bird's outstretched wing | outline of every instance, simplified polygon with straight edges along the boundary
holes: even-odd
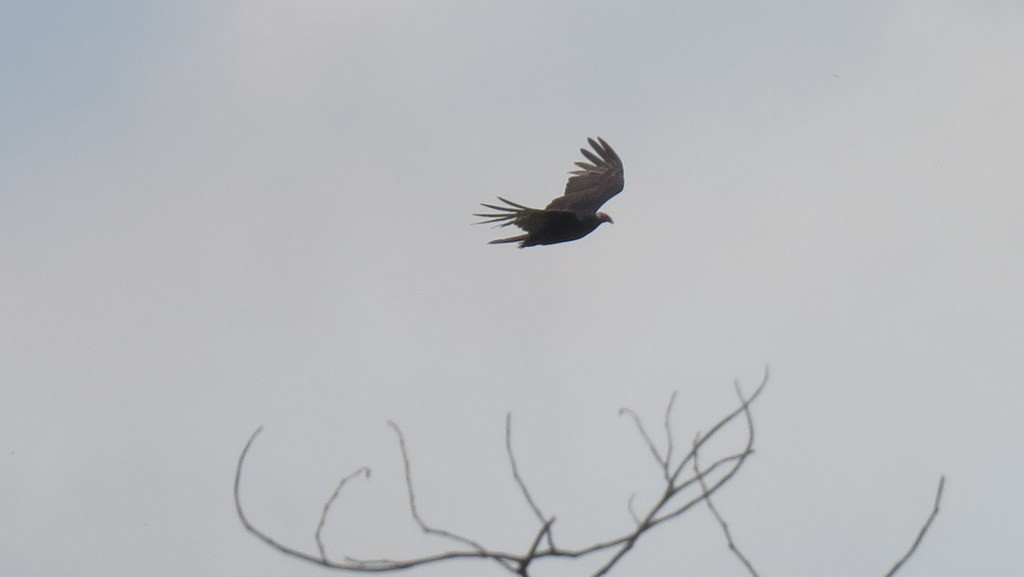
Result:
[[[546,209],[557,209],[589,214],[595,213],[603,204],[622,190],[624,186],[624,173],[621,159],[601,137],[587,139],[594,152],[581,147],[580,151],[589,162],[580,161],[575,163],[578,169],[571,172],[565,188],[564,195],[555,199],[548,205]]]

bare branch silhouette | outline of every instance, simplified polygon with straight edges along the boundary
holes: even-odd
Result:
[[[389,572],[451,560],[466,559],[488,559],[495,560],[510,568],[521,559],[521,556],[489,550],[473,551],[448,551],[433,555],[401,560],[378,559],[374,560],[361,560],[346,556],[344,562],[331,561],[323,557],[308,553],[281,543],[259,529],[250,521],[242,505],[241,494],[241,481],[244,462],[256,438],[262,431],[263,427],[259,427],[249,438],[239,458],[234,483],[234,498],[237,514],[244,527],[262,541],[283,554],[329,568],[357,572]],[[349,477],[359,474],[358,471]]]
[[[549,547],[554,548],[553,536],[550,530],[551,520],[547,520],[533,499],[527,487],[519,474],[518,465],[513,451],[511,438],[512,436],[511,430],[512,414],[510,412],[506,414],[506,449],[512,470],[513,477],[529,506],[537,518],[546,528],[541,534],[546,534]]]
[[[664,461],[666,470],[667,471],[668,465],[671,461],[674,448],[674,439],[671,427],[671,416],[678,391],[673,391],[666,408],[664,420],[664,427],[666,435],[666,452]]]
[[[635,524],[639,526],[641,523],[641,521],[634,509],[633,504],[636,494],[634,493],[630,495],[630,496],[627,502],[627,509],[631,516]]]
[[[339,561],[329,559],[322,537],[323,528],[336,500],[349,481],[359,475],[370,476],[370,469],[363,467],[344,477],[324,504],[314,535],[318,552],[310,553],[282,543],[256,527],[249,519],[242,506],[241,481],[244,463],[262,427],[250,437],[239,458],[235,476],[234,495],[237,513],[244,527],[269,546],[286,555],[329,568],[354,572],[388,572],[456,560],[487,560],[520,577],[527,577],[534,563],[547,559],[577,559],[595,556],[602,561],[591,577],[599,577],[608,574],[643,536],[656,527],[687,512],[701,502],[706,502],[725,533],[730,549],[744,564],[752,576],[759,577],[752,565],[735,545],[727,524],[710,499],[739,472],[754,450],[755,432],[751,406],[767,386],[770,372],[766,369],[762,381],[748,397],[736,382],[739,405],[714,423],[706,433],[696,433],[688,452],[674,458],[676,443],[672,427],[672,412],[677,395],[673,393],[666,406],[663,424],[667,443],[664,454],[658,450],[639,416],[632,409],[624,408],[619,412],[631,417],[639,434],[661,468],[664,484],[652,504],[638,511],[635,505],[635,493],[629,496],[626,504],[634,525],[616,536],[576,548],[556,546],[552,533],[555,518],[546,516],[533,498],[521,474],[518,460],[513,450],[511,414],[506,415],[505,446],[513,478],[529,508],[540,523],[525,551],[518,553],[497,550],[469,537],[426,523],[418,507],[409,452],[403,432],[395,422],[387,421],[397,438],[402,460],[410,514],[414,523],[426,534],[441,537],[457,545],[459,549],[406,559],[364,559],[348,556]],[[709,442],[733,423],[743,427],[747,437],[742,447],[712,460],[705,466],[698,462],[698,453],[703,457]],[[914,553],[937,513],[943,487],[941,482],[934,510],[912,547],[887,576],[891,576]]]
[[[915,540],[910,548],[901,559],[897,561],[890,571],[884,577],[892,577],[916,551],[940,510],[940,505],[943,493],[945,481],[945,476],[940,478],[933,505],[933,508],[929,516],[924,524],[921,528]]]
[[[722,529],[727,541],[727,545],[729,549],[740,561],[746,568],[752,577],[760,577],[748,558],[742,553],[735,543],[727,523],[717,510],[708,492],[708,487],[699,469],[698,456],[695,452],[693,461],[693,465],[695,473],[699,481],[704,497],[704,501]]]
[[[738,547],[735,542],[728,524],[718,510],[710,496],[704,476],[700,471],[697,452],[693,456],[693,467],[697,478],[701,486],[704,496],[704,500],[724,534],[729,549],[745,567],[752,577],[760,577],[752,563]],[[934,502],[933,509],[926,521],[919,531],[915,540],[909,549],[884,577],[892,577],[915,552],[938,514],[944,487],[945,477],[940,478]],[[741,399],[743,398],[738,381],[736,385],[737,391]]]
[[[404,435],[398,425],[392,421],[387,422],[397,435],[403,460],[409,504],[412,517],[424,533],[444,537],[468,546],[481,553],[488,551],[485,547],[472,539],[459,535],[447,530],[432,527],[424,522],[417,508],[415,491],[413,485],[411,467]],[[504,560],[499,558],[494,559],[505,566]]]
[[[535,559],[538,547],[543,537],[547,534],[550,544],[550,530],[555,519],[552,518],[547,521],[543,525],[533,541],[531,546],[527,554],[521,561],[517,574],[527,577],[529,564]]]
[[[660,452],[654,444],[638,415],[632,410],[628,408],[622,408],[618,411],[620,415],[629,415],[634,422],[640,435],[656,461],[662,469],[666,471],[666,479],[667,477],[667,460],[661,456]]]
[[[325,504],[315,533],[315,538],[321,557],[324,561],[328,560],[325,547],[322,540],[322,532],[326,522],[326,519],[333,504],[348,481],[362,473],[368,479],[371,473],[370,469],[366,467],[361,467],[341,480],[336,488]]]

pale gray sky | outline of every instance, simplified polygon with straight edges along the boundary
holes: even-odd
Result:
[[[397,556],[446,546],[418,536],[404,509],[399,455],[385,420],[399,421],[409,440],[425,516],[505,550],[527,547],[535,526],[509,475],[503,451],[503,414],[515,413],[521,468],[566,545],[606,537],[628,528],[627,497],[652,498],[659,474],[619,406],[656,421],[673,389],[679,391],[675,427],[684,443],[733,406],[733,378],[753,388],[768,363],[774,376],[755,410],[758,452],[717,501],[744,550],[766,576],[882,575],[907,547],[929,511],[938,477],[949,475],[943,513],[902,576],[1005,575],[1024,564],[1021,439],[1024,435],[1024,170],[1024,6],[1017,2],[649,2],[330,2],[6,2],[0,5],[0,449],[0,574],[24,576],[326,575],[324,570],[283,557],[245,533],[234,514],[230,487],[238,451],[257,425],[267,426],[251,455],[245,494],[253,521],[287,543],[310,548],[319,508],[339,478],[363,464],[375,469],[372,479],[351,484],[325,534],[335,556]],[[603,208],[617,221],[576,243],[523,250],[484,244],[501,233],[471,224],[478,203],[499,195],[537,207],[559,194],[587,136],[603,136],[626,162],[626,190]],[[743,574],[706,509],[651,533],[618,568],[621,575]],[[422,569],[417,576],[499,575],[490,563]],[[552,564],[544,574],[577,575],[579,568]]]

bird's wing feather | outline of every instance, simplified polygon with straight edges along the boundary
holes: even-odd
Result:
[[[569,223],[575,223],[579,221],[579,215],[574,211],[558,209],[539,209],[527,207],[499,197],[499,200],[511,206],[504,206],[481,203],[484,207],[497,211],[492,213],[477,213],[473,215],[485,219],[476,224],[486,224],[493,223],[497,227],[514,225],[528,233],[533,233],[552,226],[563,226]]]
[[[548,211],[529,207],[498,197],[506,206],[483,203],[481,205],[494,211],[490,213],[477,213],[473,215],[485,219],[476,224],[483,224],[494,223],[496,227],[514,225],[529,233],[539,230],[554,218],[558,218],[558,215],[551,215]]]
[[[594,151],[581,148],[581,153],[590,163],[579,161],[574,164],[580,169],[572,171],[566,185],[564,195],[554,199],[546,209],[558,209],[593,215],[607,201],[621,191],[624,186],[624,175],[622,161],[612,148],[602,138],[588,138],[588,142]]]

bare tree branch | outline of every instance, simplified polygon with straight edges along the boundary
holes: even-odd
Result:
[[[513,451],[511,438],[512,436],[511,430],[512,414],[510,412],[506,414],[506,450],[511,465],[513,477],[525,499],[533,512],[540,522],[548,528],[540,534],[546,534],[549,547],[555,548],[552,532],[550,530],[550,521],[546,520],[544,515],[531,496],[529,491],[519,473],[517,462]]]
[[[310,554],[279,542],[260,530],[252,524],[244,510],[241,499],[241,481],[245,460],[256,438],[262,430],[261,426],[249,438],[239,457],[234,480],[234,497],[236,512],[245,529],[276,550],[286,555],[328,568],[358,572],[389,572],[441,562],[462,559],[491,559],[511,568],[513,563],[520,561],[521,557],[511,554],[495,551],[451,551],[412,559],[400,560],[379,559],[375,560],[362,560],[346,557],[346,562],[334,562],[319,556]]]
[[[550,544],[550,530],[555,518],[552,518],[546,521],[534,539],[528,552],[520,562],[519,570],[516,572],[523,577],[527,577],[529,564],[535,559],[538,546],[546,534]]]
[[[673,391],[666,408],[664,420],[664,427],[666,435],[666,452],[664,460],[664,466],[666,474],[671,462],[674,445],[674,439],[671,427],[671,415],[678,391]]]
[[[764,379],[749,399],[744,397],[739,389],[740,407],[729,414],[713,426],[707,435],[698,435],[693,448],[672,474],[668,474],[669,464],[667,460],[663,462],[666,468],[666,487],[661,498],[640,522],[634,532],[615,544],[619,547],[609,560],[594,573],[592,577],[599,577],[606,574],[627,553],[631,550],[637,540],[649,529],[683,513],[717,490],[732,478],[752,452],[754,437],[753,421],[749,411],[749,405],[763,392],[768,380],[768,370],[766,369]],[[666,513],[662,510],[668,508],[674,497],[696,481],[696,477],[677,484],[682,468],[691,460],[702,445],[719,432],[739,414],[746,416],[748,434],[747,445],[742,453],[722,459],[714,463],[705,474],[727,464],[733,465],[720,479],[700,495]],[[649,438],[644,432],[639,418],[635,417],[639,429],[652,448]]]
[[[633,504],[636,494],[634,493],[630,495],[630,496],[627,502],[627,509],[635,523],[638,527],[641,523],[641,521],[633,508]]]
[[[634,506],[636,494],[631,494],[626,505],[634,525],[617,536],[576,548],[556,547],[552,533],[555,517],[546,517],[532,496],[520,472],[512,441],[511,413],[506,416],[505,445],[513,477],[528,506],[541,524],[524,553],[509,553],[491,549],[471,538],[427,524],[419,511],[408,448],[403,433],[396,423],[388,421],[397,438],[403,464],[410,516],[423,533],[445,538],[466,549],[407,559],[361,559],[345,555],[344,561],[330,561],[322,536],[327,518],[348,481],[360,475],[370,476],[369,468],[360,468],[342,479],[324,505],[314,535],[318,553],[308,553],[281,543],[254,526],[243,509],[241,498],[241,479],[245,460],[262,428],[256,430],[248,440],[239,458],[235,476],[234,493],[236,511],[244,527],[265,543],[281,553],[328,568],[354,572],[388,572],[432,564],[458,560],[490,560],[509,572],[522,577],[527,577],[535,561],[546,559],[575,559],[597,555],[608,555],[593,575],[599,577],[609,573],[647,532],[705,502],[725,534],[730,550],[746,567],[752,577],[759,577],[753,566],[736,545],[726,522],[712,501],[712,496],[735,476],[754,452],[755,428],[750,407],[767,386],[769,372],[766,367],[764,377],[748,398],[737,381],[735,390],[740,404],[713,424],[705,434],[697,432],[688,452],[673,463],[676,441],[672,430],[671,417],[677,394],[673,393],[666,406],[663,422],[667,445],[664,455],[658,450],[639,416],[628,407],[618,411],[631,417],[640,436],[663,471],[664,485],[651,504],[638,512]],[[697,459],[703,457],[707,444],[733,423],[742,423],[746,431],[746,440],[742,448],[713,460],[704,467]],[[933,511],[910,549],[885,577],[891,577],[915,551],[938,513],[944,480],[940,482]]]
[[[722,529],[727,541],[728,548],[740,561],[746,568],[752,577],[760,577],[751,563],[735,544],[728,525],[715,506],[708,491],[708,487],[704,478],[699,469],[698,454],[694,453],[693,465],[695,474],[703,491],[704,501]]]
[[[361,474],[365,475],[366,479],[370,477],[371,472],[368,467],[361,467],[341,480],[334,491],[325,504],[315,533],[315,539],[323,561],[328,561],[326,550],[321,537],[324,526],[331,507],[339,495],[342,489],[349,480]]]
[[[261,425],[249,438],[239,458],[234,483],[234,497],[236,510],[241,521],[246,529],[272,547],[287,554],[308,560],[319,564],[322,560],[311,556],[282,544],[263,533],[250,523],[242,508],[240,494],[240,486],[242,466],[247,455],[256,438],[262,432],[263,428]]]
[[[748,427],[752,427],[752,418],[749,412],[749,406],[761,393],[767,384],[770,374],[769,368],[766,366],[763,379],[760,384],[749,398],[744,398],[737,385],[737,390],[741,400],[740,406],[713,426],[706,435],[699,439],[688,455],[682,460],[676,468],[671,476],[673,482],[683,470],[689,461],[705,442],[716,435],[720,430],[726,426],[737,416],[744,413],[747,417]],[[748,438],[748,450],[752,447],[753,437],[751,434]]]
[[[654,444],[651,438],[648,434],[642,422],[635,412],[628,408],[620,408],[619,415],[625,414],[631,417],[635,424],[639,433],[656,461],[663,470],[667,468],[666,462],[662,457],[659,451]]]
[[[760,577],[750,561],[740,550],[735,543],[727,523],[717,509],[712,501],[703,474],[699,473],[698,455],[694,451],[693,458],[693,465],[696,477],[699,481],[703,491],[706,504],[721,528],[726,538],[728,547],[743,564],[749,573],[754,577]],[[934,502],[933,509],[926,521],[919,531],[915,540],[907,552],[895,564],[885,577],[892,577],[915,552],[938,514],[944,487],[945,477],[940,478]],[[741,399],[743,398],[738,381],[736,387]],[[752,421],[749,427],[753,427]]]
[[[486,553],[489,549],[471,539],[446,530],[429,526],[423,520],[418,511],[415,492],[413,486],[410,462],[404,436],[397,424],[389,420],[388,423],[397,435],[403,460],[408,497],[411,514],[413,518],[424,533],[447,538],[468,546],[481,553]],[[491,557],[497,562],[507,569],[513,570],[510,562],[501,558]]]
[[[932,511],[924,524],[921,528],[915,540],[910,548],[901,559],[899,559],[889,572],[884,577],[892,577],[916,551],[940,510],[940,505],[943,493],[945,481],[945,476],[941,476],[939,482],[935,497]]]

